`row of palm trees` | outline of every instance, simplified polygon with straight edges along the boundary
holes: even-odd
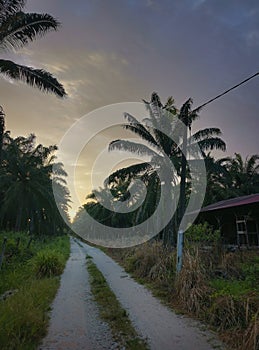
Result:
[[[2,107],[0,107],[0,225],[1,229],[28,230],[32,233],[52,233],[60,232],[64,229],[65,225],[58,208],[63,212],[63,216],[69,217],[67,213],[70,199],[65,180],[66,174],[61,164],[55,164],[55,168],[53,168],[55,156],[56,146],[45,147],[41,145],[37,145],[35,136],[12,138],[8,132],[5,133],[5,114]],[[52,30],[57,30],[61,24],[49,14],[25,13],[26,0],[0,0],[0,48],[3,52],[14,51],[23,47]],[[22,65],[6,59],[0,59],[0,73],[12,80],[19,80],[44,92],[50,92],[59,97],[65,97],[66,93],[62,84],[50,73],[44,70]],[[55,186],[56,198],[54,198],[52,187],[53,182]]]
[[[88,225],[85,221],[84,211],[86,210],[94,219],[105,225],[115,227],[129,227],[137,225],[143,222],[153,214],[158,204],[161,194],[161,187],[166,186],[169,198],[166,205],[172,205],[175,194],[179,191],[182,167],[183,130],[185,126],[189,129],[189,134],[186,147],[187,149],[188,165],[195,160],[198,145],[206,167],[207,187],[204,202],[204,206],[220,200],[253,193],[259,192],[259,155],[248,156],[244,162],[238,153],[232,158],[228,157],[216,160],[211,156],[211,151],[216,150],[226,151],[226,144],[221,138],[221,130],[215,127],[199,130],[191,135],[192,124],[198,117],[198,110],[191,111],[192,102],[190,98],[179,111],[174,104],[174,100],[170,97],[164,105],[157,94],[153,93],[150,102],[144,101],[149,115],[142,122],[126,112],[124,116],[127,122],[122,126],[137,135],[142,142],[117,139],[109,144],[109,151],[122,150],[147,157],[150,161],[136,164],[117,170],[106,179],[104,187],[94,191],[86,197],[86,203],[78,212],[74,220],[76,230],[85,230]],[[160,234],[166,244],[175,242],[177,229],[181,220],[180,207],[171,209],[176,213]],[[186,208],[191,191],[198,193],[199,189],[194,183],[190,168],[187,164],[185,201],[184,205]],[[129,197],[132,189],[132,180],[141,180],[145,185],[147,191],[145,199],[140,207],[135,208],[137,197],[143,191],[143,187],[135,188],[135,196]],[[130,209],[128,213],[118,213],[116,208],[126,200]],[[173,170],[169,162],[174,164]],[[111,191],[113,197],[109,196]]]
[[[9,132],[4,133],[2,153],[2,161],[0,169],[0,224],[2,229],[19,231],[24,230],[39,234],[50,234],[61,233],[66,226],[60,214],[59,209],[68,219],[69,195],[65,181],[66,173],[63,168],[62,164],[54,164],[55,156],[56,146],[44,147],[42,144],[36,145],[36,137],[32,134],[27,137],[21,137],[12,138]],[[52,186],[54,181],[55,186],[55,190],[58,195],[54,198]]]
[[[204,205],[208,205],[218,201],[232,198],[245,195],[253,194],[259,192],[259,155],[255,154],[247,157],[244,160],[238,152],[232,157],[226,157],[217,160],[209,154],[206,155],[205,159],[207,170],[207,188]]]

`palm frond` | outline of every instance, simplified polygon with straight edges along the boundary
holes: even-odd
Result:
[[[225,151],[226,149],[226,145],[224,141],[220,138],[216,137],[210,137],[212,138],[205,139],[198,142],[198,144],[200,148],[202,151],[209,150],[218,150]],[[189,147],[191,148],[192,147],[192,143]]]
[[[9,16],[0,24],[0,47],[5,48],[17,48],[22,47],[36,38],[42,36],[46,33],[51,30],[55,30],[59,27],[60,23],[50,15],[46,14],[28,13],[19,12]]]
[[[173,115],[175,115],[179,112],[177,108],[174,106],[175,102],[175,101],[171,95],[170,98],[169,96],[166,103],[163,107],[163,109],[167,110],[169,112]]]
[[[197,141],[199,141],[203,139],[203,138],[207,138],[213,136],[218,136],[222,134],[220,129],[218,128],[205,128],[207,129],[200,130],[193,135],[192,137]]]
[[[175,115],[171,113],[169,109],[165,109],[165,107],[161,106],[161,102],[157,101],[158,95],[157,97],[153,97],[154,101],[152,103],[146,104],[146,106],[149,112],[149,118],[146,118],[142,121],[146,123],[146,127],[150,134],[154,135],[155,141],[159,149],[164,151],[169,156],[171,151],[173,142],[172,143],[173,133],[173,126],[175,126],[175,121],[171,117]],[[168,133],[171,134],[172,137],[167,137]],[[153,95],[157,96],[154,92]]]
[[[249,158],[246,161],[246,171],[248,174],[252,174],[256,173],[256,169],[257,170],[259,165],[256,166],[257,161],[259,161],[259,155],[255,155],[257,154],[253,155]]]
[[[0,59],[0,73],[4,74],[10,78],[16,80],[20,80],[26,83],[31,86],[35,86],[41,90],[45,92],[51,92],[55,94],[59,97],[67,96],[63,86],[49,73],[41,69],[36,69],[29,67],[23,66],[15,63],[9,60]]]
[[[127,177],[132,178],[139,175],[152,169],[152,165],[146,162],[144,162],[142,163],[136,164],[129,166],[125,168],[120,169],[114,172],[106,179],[105,178],[105,183],[106,185],[111,183],[117,179],[121,179],[123,180]]]
[[[189,124],[189,118],[188,118],[190,114],[191,110],[191,106],[193,102],[193,101],[190,97],[182,106],[180,110],[179,117],[179,118],[187,127]]]
[[[123,126],[126,130],[129,130],[140,136],[141,138],[145,140],[152,145],[156,147],[159,147],[156,141],[152,135],[143,124],[142,124],[134,117],[128,113],[124,113],[124,118],[130,123]]]
[[[10,15],[22,10],[24,8],[26,1],[27,0],[0,0],[0,19],[4,18],[9,15]]]
[[[196,108],[196,109],[192,111],[191,109],[193,102],[193,101],[190,97],[182,106],[180,110],[179,117],[179,118],[187,127],[191,127],[192,122],[194,122],[199,116],[198,114],[201,109],[202,108]]]
[[[231,167],[234,171],[234,169],[237,171],[242,172],[246,171],[244,169],[244,162],[242,158],[241,154],[237,153],[235,153],[235,157],[231,160]]]
[[[121,150],[130,152],[135,154],[149,156],[158,156],[158,154],[145,145],[136,142],[132,142],[127,140],[114,140],[116,141],[112,141],[109,145],[109,151],[116,150]]]
[[[161,116],[163,111],[163,106],[161,102],[160,98],[156,92],[153,92],[151,96],[151,100],[152,101],[148,102],[144,100],[143,101],[149,114],[152,125],[155,129],[158,129],[159,127],[159,121],[161,120]]]

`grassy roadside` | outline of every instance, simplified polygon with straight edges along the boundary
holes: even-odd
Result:
[[[209,252],[199,248],[193,244],[185,248],[184,265],[181,273],[178,277],[175,270],[176,260],[175,251],[168,251],[158,242],[148,242],[137,247],[121,249],[104,249],[106,253],[116,260],[129,273],[139,282],[150,288],[154,295],[158,297],[174,310],[206,322],[206,324],[218,333],[229,349],[255,350],[259,349],[259,251],[238,251],[234,253],[228,253],[215,249]]]
[[[127,313],[121,306],[119,302],[114,294],[109,287],[102,273],[98,270],[96,266],[92,261],[90,256],[87,256],[87,268],[89,272],[90,276],[91,290],[94,296],[94,297],[100,308],[100,314],[101,318],[107,322],[110,326],[115,340],[127,350],[144,350],[148,349],[146,342],[140,338],[132,325],[127,315]]]
[[[63,270],[70,251],[69,236],[55,237],[48,237],[32,241],[28,248],[28,243],[29,239],[27,233],[21,233],[0,232],[0,244],[2,244],[5,235],[7,238],[7,242],[4,262],[0,271],[0,346],[1,350],[23,350],[36,349],[40,341],[46,333],[48,322],[48,311],[59,286],[59,277]]]

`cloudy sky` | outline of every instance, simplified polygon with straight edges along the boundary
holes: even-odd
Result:
[[[51,14],[61,22],[62,26],[59,31],[50,33],[15,54],[2,55],[21,63],[50,71],[64,84],[69,97],[64,100],[58,99],[54,96],[42,94],[36,90],[19,83],[9,83],[4,79],[0,79],[1,105],[5,108],[7,129],[11,131],[13,136],[24,135],[34,132],[38,137],[38,141],[46,145],[58,143],[69,128],[84,115],[102,106],[120,102],[135,102],[150,98],[151,91],[157,91],[163,100],[172,95],[179,107],[189,96],[193,98],[195,107],[259,70],[259,0],[76,0],[72,2],[67,0],[27,0],[26,12],[45,12]],[[201,113],[197,127],[217,126],[221,128],[229,156],[238,151],[243,155],[258,153],[259,85],[259,76],[245,85],[206,107]],[[93,160],[93,156],[90,150],[80,177],[82,199],[89,190],[88,178],[84,177]]]

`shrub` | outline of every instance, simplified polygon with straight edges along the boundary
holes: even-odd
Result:
[[[53,250],[44,250],[46,251],[41,251],[37,253],[37,254],[33,260],[33,268],[35,275],[39,278],[56,276],[61,274],[63,270],[64,266],[64,259],[63,259],[61,254]]]
[[[202,224],[191,225],[187,230],[185,233],[185,241],[191,243],[212,244],[217,244],[220,240],[220,230],[213,230],[213,228],[206,222]]]

